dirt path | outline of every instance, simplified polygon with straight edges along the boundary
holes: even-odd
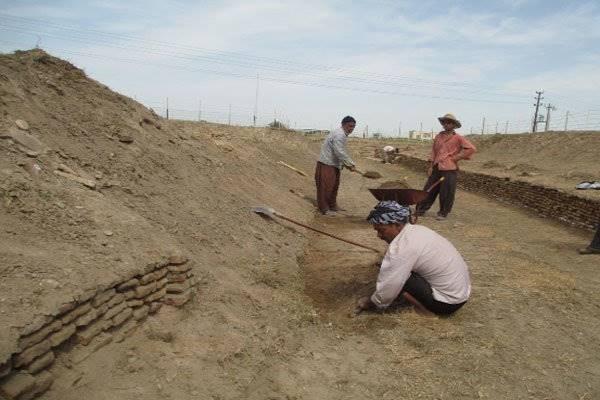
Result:
[[[375,363],[396,371],[389,383],[408,398],[589,398],[600,396],[599,342],[597,338],[600,297],[597,288],[599,259],[577,256],[575,249],[591,239],[578,232],[539,219],[519,210],[502,206],[478,196],[460,192],[457,207],[450,221],[439,222],[430,217],[419,221],[449,238],[459,249],[471,267],[474,288],[471,302],[454,317],[447,319],[422,319],[409,312],[393,312],[382,315],[362,315],[354,319],[347,317],[357,296],[371,291],[376,272],[372,265],[373,255],[328,240],[314,237],[307,251],[304,267],[306,291],[325,319],[333,320],[343,331],[359,333],[377,344],[372,350]],[[375,204],[361,184],[343,185],[342,199],[361,199],[348,210],[349,215],[326,221],[330,229],[365,244],[376,245],[378,239],[364,220],[367,207]],[[379,166],[374,163],[369,168],[383,168],[386,176],[409,176],[414,188],[423,179],[398,166]],[[418,389],[406,382],[425,382]]]
[[[183,313],[164,310],[126,341],[112,344],[88,358],[75,370],[67,366],[45,399],[185,399],[526,399],[592,399],[600,397],[599,328],[598,259],[576,256],[575,249],[590,240],[584,233],[538,219],[517,209],[506,207],[474,195],[460,192],[453,218],[441,223],[425,217],[421,222],[448,237],[459,248],[471,267],[474,291],[470,303],[450,319],[424,319],[410,310],[350,317],[356,297],[370,291],[376,275],[375,254],[281,224],[264,226],[279,231],[280,241],[264,244],[277,249],[279,257],[244,261],[239,266],[242,276],[228,275],[239,288],[234,292],[213,287],[209,275],[194,304]],[[315,216],[313,224],[366,244],[386,249],[363,219],[375,201],[365,189],[376,183],[344,172],[339,202],[348,209],[343,216],[333,219]],[[424,179],[397,165],[383,165],[362,160],[371,169],[377,169],[388,179],[407,176],[414,187]],[[293,250],[307,238],[308,242],[297,266]],[[308,179],[294,185],[311,194],[312,181]],[[233,299],[241,295],[247,300],[242,303]],[[232,274],[216,267],[214,273]],[[309,171],[311,163],[309,159],[302,167]]]

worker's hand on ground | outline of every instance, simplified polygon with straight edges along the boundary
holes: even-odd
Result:
[[[374,305],[371,300],[370,297],[366,296],[361,298],[357,301],[357,304],[354,313],[357,314],[365,310],[368,310],[374,308]]]

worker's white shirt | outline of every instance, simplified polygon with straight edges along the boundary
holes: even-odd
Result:
[[[471,287],[468,266],[456,249],[449,241],[429,228],[419,225],[406,224],[398,236],[391,242],[385,255],[380,269],[375,292],[370,299],[380,308],[388,307],[400,293],[411,272],[415,272],[424,278],[431,285],[434,299],[449,304],[457,304],[465,302],[470,297]]]
[[[346,148],[347,140],[347,136],[341,127],[330,132],[325,139],[322,145],[320,153],[319,161],[324,164],[336,167],[341,170],[343,166],[353,166],[354,164],[348,153]]]

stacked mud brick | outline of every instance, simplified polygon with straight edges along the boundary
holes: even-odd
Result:
[[[0,399],[17,400],[32,399],[44,392],[52,385],[53,377],[49,370],[57,356],[76,353],[85,354],[87,349],[94,351],[113,340],[120,341],[133,331],[148,315],[157,312],[163,304],[180,307],[190,300],[196,282],[187,259],[181,256],[173,256],[158,263],[150,264],[137,274],[105,287],[89,290],[72,301],[61,306],[53,316],[42,316],[22,330],[17,349],[10,359],[0,362]]]
[[[459,171],[458,186],[462,189],[481,194],[494,199],[528,209],[543,217],[553,219],[574,226],[585,228],[593,228],[595,224],[600,223],[600,201],[588,199],[570,194],[560,190],[517,180],[512,180],[507,177],[499,177],[475,172]],[[427,164],[426,160],[400,154],[396,156],[394,163],[402,164],[420,172],[426,171]],[[381,152],[377,150],[376,155],[381,158]]]

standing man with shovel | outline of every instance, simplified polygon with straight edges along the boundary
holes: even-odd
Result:
[[[339,186],[341,170],[344,166],[352,171],[355,171],[355,165],[348,153],[346,148],[347,138],[353,131],[356,125],[355,119],[350,116],[345,116],[341,122],[341,126],[328,134],[322,145],[319,159],[316,165],[315,178],[317,194],[317,204],[320,212],[324,215],[331,216],[335,216],[337,211],[341,210],[337,204],[337,194]]]
[[[431,154],[429,158],[428,175],[429,177],[425,185],[424,190],[429,188],[442,177],[444,178],[442,184],[430,191],[428,197],[417,206],[417,215],[423,216],[426,211],[430,209],[439,194],[440,200],[440,208],[435,219],[440,220],[445,220],[452,209],[454,202],[456,189],[458,166],[458,162],[463,159],[468,160],[476,152],[476,148],[472,143],[462,136],[454,131],[462,126],[460,122],[453,114],[447,114],[438,118],[444,130],[435,137],[433,144]]]

